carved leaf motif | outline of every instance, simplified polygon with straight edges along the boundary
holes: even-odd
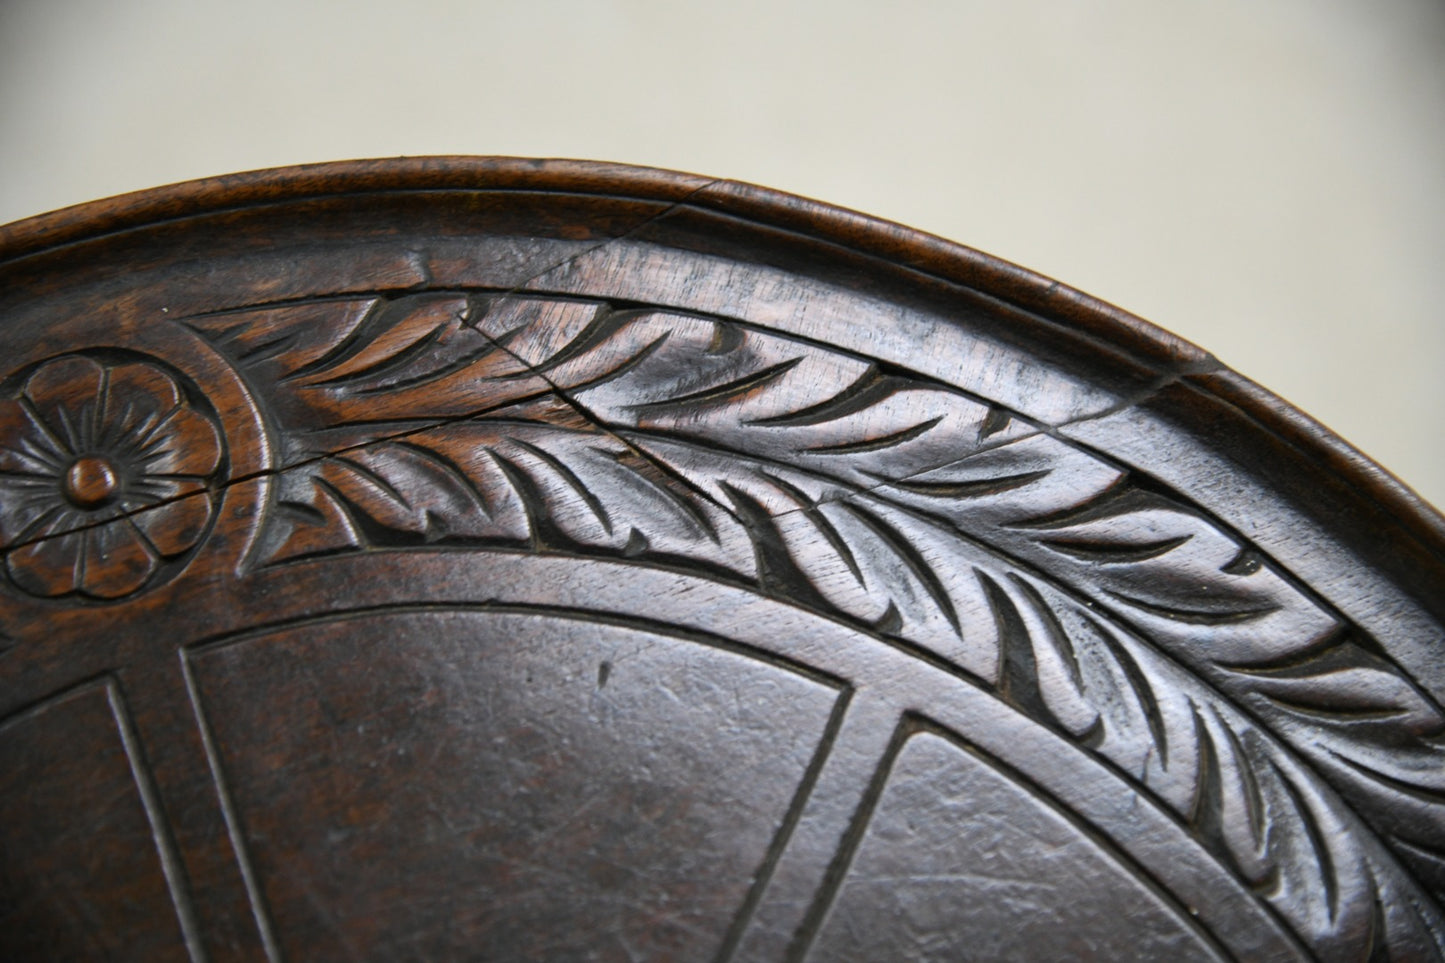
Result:
[[[292,463],[336,450],[328,430],[349,427],[351,438],[362,442],[390,435],[407,426],[470,415],[545,394],[550,386],[505,348],[509,340],[542,340],[583,327],[606,309],[594,303],[427,293],[391,300],[376,298],[318,304],[312,303],[203,317],[188,323],[232,356],[253,383],[263,386],[272,416],[282,427],[283,458]],[[501,334],[494,339],[477,329],[483,321]],[[286,426],[305,426],[303,431],[285,431]]]
[[[1419,926],[1385,853],[1333,796],[1323,795],[1275,735],[1362,797],[1377,826],[1403,804],[1439,806],[1444,714],[1398,666],[1343,629],[1341,621],[1217,522],[1157,486],[1002,409],[948,387],[839,352],[721,321],[647,310],[613,312],[584,302],[421,295],[367,307],[330,347],[296,339],[265,357],[311,431],[292,433],[292,449],[325,454],[282,475],[277,513],[260,559],[273,561],[353,548],[468,544],[599,554],[686,566],[743,583],[924,650],[994,688],[1002,698],[1101,757],[1187,821],[1205,845],[1322,946],[1365,952]],[[1334,894],[1372,887],[1385,907],[1378,919],[1347,919]],[[1381,773],[1364,765],[1381,738],[1421,760],[1412,771]],[[418,431],[399,419],[456,419]],[[1426,850],[1445,841],[1405,840]],[[1238,705],[1270,725],[1269,736]]]
[[[492,545],[555,551],[589,550],[619,557],[676,557],[751,582],[756,576],[753,545],[734,521],[611,435],[585,425],[561,427],[567,408],[555,402],[509,408],[487,418],[443,425],[329,456],[283,474],[278,501],[292,515],[282,531],[272,532],[267,558],[274,561],[369,545],[389,547]],[[353,534],[337,544],[317,540],[317,529],[338,526]]]
[[[839,577],[847,561],[813,561],[799,586],[819,589],[834,605],[867,622],[902,618],[900,634],[973,671],[987,673],[988,657],[974,652],[971,664],[950,632],[955,613],[971,609],[972,589],[939,590],[958,581],[951,555],[960,539],[982,544],[1074,590],[1265,718],[1311,761],[1341,775],[1345,788],[1385,827],[1431,852],[1445,852],[1445,838],[1420,837],[1445,819],[1390,816],[1418,805],[1434,774],[1445,770],[1445,712],[1396,665],[1341,629],[1341,622],[1241,540],[1189,505],[1093,454],[950,388],[883,371],[868,362],[726,323],[657,312],[614,323],[597,341],[610,366],[627,357],[621,375],[591,380],[585,354],[575,354],[549,376],[619,435],[678,471],[722,505],[733,497],[717,480],[740,489],[733,453],[747,453],[761,475],[787,482],[782,495],[764,485],[749,493],[787,533],[815,529],[798,556],[823,557],[845,525],[895,563],[868,588]],[[1427,762],[1407,772],[1372,779],[1344,761],[1370,759],[1383,736],[1397,749],[1411,745]],[[1308,706],[1348,686],[1361,711],[1309,715]],[[897,511],[923,520],[900,538],[886,534]],[[1244,669],[1299,663],[1290,681]],[[1329,665],[1304,658],[1327,644],[1335,653]],[[1422,857],[1414,865],[1441,878],[1440,864]],[[1445,807],[1445,795],[1431,795],[1428,805]],[[714,460],[718,451],[731,453],[726,465]]]
[[[1004,649],[1015,653],[1013,692],[1037,699],[1046,713],[1074,730],[1079,739],[1174,810],[1206,848],[1279,912],[1326,958],[1361,959],[1387,947],[1430,938],[1428,925],[1410,909],[1409,889],[1400,885],[1390,857],[1335,795],[1320,792],[1316,780],[1277,739],[1151,645],[1041,580],[1015,573],[1000,588],[1000,606],[1014,627]],[[1371,899],[1342,900],[1341,893],[1374,893],[1381,918],[1370,918]],[[1048,663],[1056,651],[1067,656],[1064,671]],[[1095,720],[1080,732],[1091,711]]]
[[[1339,801],[1314,791],[1311,779],[1282,746],[1211,689],[1103,612],[981,547],[961,541],[942,524],[865,493],[826,489],[811,477],[708,452],[729,510],[666,475],[619,440],[597,430],[560,430],[540,418],[482,419],[433,429],[295,470],[290,498],[339,505],[357,545],[410,546],[479,543],[702,563],[721,576],[757,582],[764,590],[869,625],[879,633],[931,649],[990,686],[1016,708],[1096,753],[1187,822],[1204,845],[1281,912],[1314,944],[1346,956],[1367,949],[1374,923],[1354,917],[1360,904],[1342,905],[1338,893],[1376,887],[1385,906],[1409,905],[1390,878],[1387,858]],[[1419,920],[1392,909],[1385,920],[1394,940],[1418,939]],[[685,477],[695,483],[702,461],[658,443],[653,456],[685,465]],[[307,554],[302,550],[290,541],[278,547],[276,558]]]
[[[1250,560],[1240,542],[1177,501],[1141,487],[1121,468],[957,390],[882,370],[874,364],[770,334],[747,331],[717,321],[653,312],[614,323],[591,352],[575,355],[548,374],[563,391],[639,445],[658,437],[750,456],[823,479],[842,490],[864,491],[946,522],[961,534],[995,546],[1070,581],[1173,641],[1189,646],[1208,633],[1211,658],[1243,662],[1274,658],[1309,647],[1335,628],[1338,622],[1262,560]],[[595,354],[626,370],[598,382],[587,362]]]

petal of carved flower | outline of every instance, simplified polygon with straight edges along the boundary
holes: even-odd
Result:
[[[88,357],[68,356],[40,365],[26,382],[23,393],[32,402],[45,426],[73,452],[82,452],[91,447],[94,437],[97,409],[102,395],[105,373],[100,364]]]
[[[99,598],[118,598],[139,589],[148,579],[157,566],[158,560],[149,550],[137,529],[126,520],[121,519],[84,532],[84,560],[81,589],[87,594]]]
[[[178,499],[135,514],[132,518],[135,525],[154,548],[164,556],[171,557],[178,555],[194,546],[204,533],[211,516],[211,502],[208,494],[202,493]]]
[[[99,444],[112,444],[128,435],[143,443],[150,431],[159,426],[163,418],[181,405],[182,397],[176,382],[162,370],[150,364],[130,363],[110,369],[101,421],[102,428]]]
[[[133,479],[127,487],[126,496],[123,503],[124,510],[132,512],[198,492],[205,487],[201,480],[185,477],[173,477],[147,474]]]
[[[57,449],[26,408],[14,400],[0,401],[0,546],[24,540],[54,517],[63,507],[58,497],[58,479],[63,470],[65,455]]]
[[[216,428],[209,418],[190,408],[179,408],[174,411],[161,428],[155,432],[153,441],[143,450],[147,474],[205,476],[215,470],[220,457],[220,441]]]
[[[65,531],[79,526],[74,513],[55,497],[55,484],[47,479],[0,478],[0,521],[0,547],[31,540],[45,529]]]
[[[84,532],[72,532],[68,534],[52,536],[11,551],[6,557],[7,571],[16,585],[33,594],[45,597],[59,596],[75,590],[78,585],[79,565],[84,549]]]
[[[67,456],[58,446],[52,437],[34,418],[24,405],[13,399],[0,400],[0,473],[54,477],[63,469]]]

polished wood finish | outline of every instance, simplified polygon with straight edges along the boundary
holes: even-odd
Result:
[[[1445,522],[1342,441],[1189,344],[1111,307],[980,253],[869,218],[733,182],[593,163],[439,158],[327,165],[214,179],[88,205],[0,229],[0,955],[7,959],[1439,959],[1445,946]]]

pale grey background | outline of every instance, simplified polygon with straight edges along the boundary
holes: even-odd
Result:
[[[235,170],[344,158],[436,153],[566,156],[634,162],[745,180],[812,196],[925,229],[1039,270],[1183,334],[1325,422],[1434,501],[1445,506],[1445,443],[1438,432],[1445,403],[1445,323],[1445,5],[1435,0],[1111,0],[1104,2],[677,2],[630,0],[519,3],[116,0],[0,0],[0,222],[115,193]]]

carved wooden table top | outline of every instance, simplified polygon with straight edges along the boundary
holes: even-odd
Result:
[[[0,230],[0,959],[481,960],[1440,959],[1445,942],[1445,523],[1345,443],[1191,345],[1102,303],[993,258],[901,227],[738,183],[600,164],[444,158],[328,165],[219,178],[82,206]]]

